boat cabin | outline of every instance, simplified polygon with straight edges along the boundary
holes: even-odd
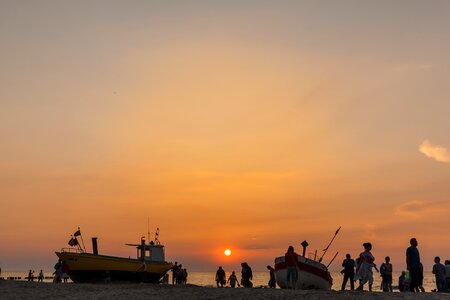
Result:
[[[141,238],[141,244],[125,244],[128,246],[135,246],[137,250],[137,259],[140,260],[144,261],[161,262],[165,262],[165,257],[164,246],[160,244],[156,244],[152,241],[148,244],[145,243],[145,239]]]

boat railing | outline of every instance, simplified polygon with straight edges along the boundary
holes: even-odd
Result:
[[[85,253],[84,251],[76,248],[61,248],[61,252],[64,253]]]

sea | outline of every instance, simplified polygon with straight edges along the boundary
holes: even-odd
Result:
[[[212,287],[216,286],[215,279],[215,272],[202,272],[188,271],[188,284],[191,284],[208,287]],[[252,280],[254,287],[266,287],[269,279],[269,272],[253,272],[253,280]],[[27,281],[28,271],[12,271],[3,270],[1,276],[5,281],[12,277],[17,279],[14,280]],[[431,272],[424,272],[424,287],[427,292],[429,292],[436,288],[434,276]],[[331,274],[333,278],[333,283],[332,290],[340,290],[343,278],[343,275],[339,272],[332,272]],[[373,291],[381,291],[381,278],[378,273],[374,273],[374,278]],[[394,272],[393,277],[393,282],[394,292],[398,290],[398,279],[401,273],[397,272]],[[44,277],[45,275],[44,283],[52,283],[52,275],[53,271],[44,271]],[[39,270],[35,270],[35,276],[37,277]],[[241,273],[237,271],[236,273],[239,279]],[[347,283],[347,289],[349,289],[349,283]],[[366,283],[365,290],[369,289],[368,288]],[[230,275],[227,271],[227,277]],[[37,281],[36,277],[34,280]]]

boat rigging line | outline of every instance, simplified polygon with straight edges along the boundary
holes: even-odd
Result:
[[[335,256],[333,258],[326,267],[327,267],[327,270],[329,266],[330,266],[337,256],[339,252],[336,252]]]
[[[340,226],[335,233],[329,244],[327,246],[323,251],[323,253],[321,257],[319,258],[319,262],[321,262],[322,261],[324,256],[328,250],[331,245],[338,234],[341,228],[341,226]]]

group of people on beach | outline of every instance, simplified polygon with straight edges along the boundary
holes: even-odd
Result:
[[[252,284],[253,276],[252,270],[247,262],[242,262],[241,265],[242,268],[241,273],[241,280],[239,284],[238,280],[234,270],[232,273],[226,280],[226,273],[220,265],[216,273],[215,281],[216,280],[217,287],[225,287],[229,283],[231,288],[235,288],[237,286],[241,286],[245,288],[249,288],[253,287],[253,282]],[[296,284],[298,277],[298,254],[294,250],[294,246],[289,246],[287,252],[285,253],[286,275],[287,288],[295,289]],[[271,266],[267,264],[267,268],[269,272],[268,288],[276,288],[276,284],[275,269]]]
[[[348,281],[350,280],[350,284],[351,290],[354,290],[354,282],[357,281],[359,282],[358,290],[363,290],[365,284],[368,283],[368,289],[372,292],[373,278],[373,269],[381,274],[382,280],[381,289],[386,292],[393,292],[392,284],[393,280],[392,276],[393,272],[393,267],[390,261],[390,257],[387,255],[379,270],[374,262],[376,258],[371,254],[372,244],[368,242],[363,244],[364,250],[359,256],[356,261],[352,259],[350,254],[347,254],[345,259],[342,264],[343,269],[341,272],[344,276],[341,288],[344,291]],[[417,240],[411,237],[410,244],[406,251],[406,260],[407,270],[402,272],[398,284],[400,292],[425,292],[423,285],[423,266],[420,257]],[[436,289],[433,291],[440,292],[450,291],[450,261],[446,259],[445,266],[440,262],[440,257],[436,256],[434,260],[435,263],[431,272],[435,275]]]
[[[54,275],[53,283],[59,283],[63,282],[64,283],[68,283],[69,276],[68,273],[69,270],[68,265],[61,261],[61,259],[60,258],[56,264],[55,263],[54,270],[55,268]]]
[[[247,262],[242,262],[241,265],[242,268],[241,273],[241,279],[240,284],[237,277],[235,271],[232,271],[232,273],[227,280],[226,274],[221,265],[216,272],[215,280],[217,287],[225,287],[228,282],[231,288],[235,288],[236,286],[240,287],[241,286],[245,288],[250,288],[254,286],[252,282],[253,278],[253,273],[251,268]]]
[[[30,282],[34,282],[35,277],[34,275],[35,271],[30,269],[28,273],[28,274],[27,280]],[[43,282],[44,278],[44,274],[42,269],[41,269],[37,277],[38,282]]]
[[[188,273],[186,268],[183,268],[182,264],[178,264],[178,262],[175,262],[174,266],[172,268],[172,284],[185,284],[187,283]],[[163,281],[166,283],[168,283],[168,276],[166,280]]]

